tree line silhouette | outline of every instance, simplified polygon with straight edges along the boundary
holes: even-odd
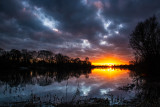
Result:
[[[22,49],[21,51],[16,49],[12,49],[9,51],[3,50],[5,49],[0,49],[0,63],[2,68],[17,68],[19,67],[24,68],[28,67],[35,68],[39,68],[50,67],[50,68],[54,67],[58,67],[63,68],[63,67],[72,68],[78,68],[76,67],[82,68],[89,67],[91,66],[91,62],[90,62],[88,57],[84,58],[86,59],[82,61],[80,58],[72,58],[65,55],[60,54],[54,54],[53,52],[46,50],[34,51],[30,51],[26,49]]]
[[[4,70],[0,72],[0,77],[1,85],[5,83],[12,87],[17,87],[18,85],[33,84],[31,85],[37,84],[41,86],[44,86],[49,85],[54,82],[61,82],[68,79],[73,77],[78,78],[82,75],[85,75],[86,78],[88,78],[90,73],[91,73],[91,69],[72,69],[74,70],[68,69],[48,69],[44,71],[43,69],[26,70],[23,70],[23,73],[22,70],[12,69],[14,70]]]
[[[158,21],[156,16],[153,16],[149,18],[142,22],[139,22],[132,33],[130,35],[130,45],[135,51],[135,59],[134,64],[142,68],[147,68],[148,70],[148,67],[156,69],[158,68],[160,59],[160,23]]]

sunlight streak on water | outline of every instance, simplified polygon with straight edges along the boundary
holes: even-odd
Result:
[[[103,68],[96,68],[92,70],[92,75],[96,76],[100,76],[101,78],[112,79],[116,78],[120,78],[124,76],[124,77],[128,77],[127,76],[129,72],[129,70],[123,70],[125,69],[121,70],[123,69],[118,69],[110,67],[106,68],[105,69]]]

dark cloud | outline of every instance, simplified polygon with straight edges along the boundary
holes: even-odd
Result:
[[[158,0],[151,1],[151,0],[94,0],[30,0],[1,0],[0,5],[0,47],[2,48],[9,49],[14,48],[21,49],[25,48],[30,49],[37,49],[35,50],[43,49],[47,49],[55,52],[55,53],[59,52],[75,57],[81,57],[92,56],[92,59],[113,54],[124,59],[130,58],[132,55],[132,51],[129,47],[129,34],[134,28],[137,22],[144,20],[149,17],[155,14],[156,15],[160,14],[160,6],[159,8],[160,1]]]
[[[65,31],[70,32],[77,34],[81,34],[85,33],[94,34],[92,33],[96,31],[94,30],[101,32],[105,32],[102,25],[101,25],[100,21],[96,19],[95,15],[97,10],[95,8],[86,6],[87,5],[82,4],[82,0],[66,0],[62,1],[56,0],[48,0],[44,1],[40,0],[32,0],[30,1],[31,5],[39,7],[43,9],[46,13],[54,18],[59,21],[61,26],[59,26],[59,28]],[[81,33],[78,31],[82,31]]]

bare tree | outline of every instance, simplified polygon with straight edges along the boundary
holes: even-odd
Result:
[[[160,26],[158,22],[156,17],[154,16],[147,19],[143,22],[139,22],[132,33],[130,35],[130,43],[131,47],[135,50],[135,54],[138,61],[141,62],[155,62],[155,61],[160,59]]]

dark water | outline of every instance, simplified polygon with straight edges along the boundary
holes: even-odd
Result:
[[[49,71],[51,70],[46,70],[44,73],[44,70],[38,71],[10,71],[10,73],[5,71],[6,72],[1,73],[0,80],[0,105],[9,105],[11,104],[25,102],[23,103],[32,102],[54,102],[52,103],[69,102],[75,100],[93,98],[101,98],[113,100],[113,98],[118,98],[124,101],[124,100],[128,100],[129,101],[135,98],[136,98],[137,93],[141,93],[134,90],[138,87],[134,85],[137,84],[139,85],[144,83],[144,80],[141,80],[137,81],[134,73],[127,69],[111,68],[94,68],[96,69],[88,70],[81,70],[77,71],[73,70],[74,71],[65,70],[61,71],[55,70]],[[119,103],[119,101],[117,102],[113,102],[115,103]]]

